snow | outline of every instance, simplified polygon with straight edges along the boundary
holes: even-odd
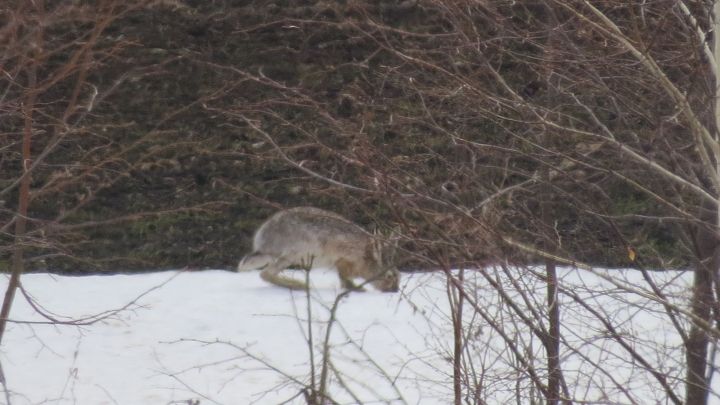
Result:
[[[43,274],[23,275],[23,287],[44,310],[67,321],[110,311],[109,317],[84,326],[10,323],[0,355],[13,404],[195,404],[250,404],[303,403],[302,387],[310,382],[310,353],[308,341],[308,309],[306,292],[293,292],[264,283],[256,272],[238,273],[217,270],[196,272],[161,272],[148,274],[74,277]],[[330,336],[331,381],[329,393],[341,403],[398,403],[447,404],[452,397],[452,325],[444,272],[404,274],[401,293],[352,293],[340,300]],[[668,376],[667,383],[677,392],[682,394],[683,360],[680,337],[640,273],[626,270],[583,270],[561,268],[563,332],[562,362],[570,392],[576,399],[606,403],[665,403],[667,395],[654,376],[611,337],[602,321],[609,321],[643,359]],[[512,301],[533,323],[544,322],[544,314],[533,314],[530,307],[543,308],[545,285],[534,269],[489,268],[482,271],[465,271],[468,292],[463,321],[468,334],[467,347],[487,403],[504,403],[519,394],[532,395],[531,382],[508,348],[511,341],[533,358],[539,374],[544,375],[544,351],[538,339],[508,303]],[[311,297],[313,358],[319,378],[322,350],[331,307],[341,290],[335,273],[313,270]],[[691,274],[664,271],[651,276],[668,302],[686,303]],[[45,322],[19,293],[10,317],[16,321]]]

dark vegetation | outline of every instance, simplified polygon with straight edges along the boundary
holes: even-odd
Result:
[[[407,48],[429,53],[435,61],[472,78],[475,62],[471,57],[448,60],[444,52],[457,44],[444,36],[450,29],[445,15],[410,2],[231,1],[164,2],[134,9],[111,22],[101,35],[98,46],[109,51],[92,56],[98,62],[87,73],[87,83],[103,91],[118,86],[83,119],[34,174],[29,217],[45,239],[29,252],[29,268],[68,272],[121,271],[166,268],[231,268],[250,245],[253,229],[278,207],[313,205],[337,211],[364,225],[402,226],[414,239],[443,239],[448,228],[470,243],[496,248],[491,237],[480,239],[457,222],[445,223],[442,216],[422,217],[422,202],[395,198],[401,188],[376,179],[382,170],[394,170],[405,186],[426,188],[430,194],[469,206],[538,168],[535,158],[509,158],[491,147],[480,154],[447,134],[451,130],[477,143],[520,145],[499,123],[473,114],[462,102],[442,94],[430,99],[424,89],[449,84],[405,62],[387,46],[400,41]],[[606,266],[629,266],[625,242],[617,238],[618,228],[578,210],[576,197],[567,194],[572,184],[545,191],[557,219],[554,226],[574,259]],[[648,265],[685,266],[688,259],[678,241],[669,236],[668,224],[627,221],[619,225]],[[527,214],[541,210],[536,200],[521,198],[522,193],[538,193],[529,187],[495,206],[501,231],[533,244],[542,239]],[[526,97],[552,97],[533,71],[512,54],[532,55],[541,52],[529,43],[502,54],[487,55]],[[603,211],[617,215],[651,209],[655,203],[615,179],[588,179],[606,194],[596,199]],[[0,190],[17,180],[21,169],[19,138],[23,120],[18,116],[3,120],[0,156]],[[262,120],[262,130],[289,147],[284,153],[310,170],[320,170],[337,180],[353,179],[363,187],[387,187],[379,193],[355,193],[320,180],[287,163],[264,137],[248,127],[247,118]],[[90,26],[83,20],[57,24],[44,34],[49,48],[61,45]],[[73,80],[59,83],[40,97],[48,109],[63,109],[62,98],[72,90]],[[2,221],[8,223],[16,209],[17,189],[2,196]],[[68,61],[73,49],[52,53],[43,68],[50,71]],[[48,121],[33,145],[33,153],[40,153],[49,141],[53,123]],[[515,24],[544,14],[542,10],[516,8]],[[487,259],[482,246],[468,254],[456,252],[450,260]],[[502,37],[497,27],[478,21],[479,36]],[[378,165],[376,172],[346,161],[360,158]],[[404,267],[421,268],[427,263],[408,256]],[[79,175],[83,180],[67,187],[54,186]],[[413,93],[402,77],[424,88]],[[396,32],[374,29],[373,24],[385,24]],[[7,263],[10,251],[5,249],[0,263]],[[13,239],[4,228],[4,246]],[[521,261],[537,260],[532,257],[516,256]],[[412,250],[414,243],[408,239],[404,246]],[[429,121],[425,110],[436,112]]]

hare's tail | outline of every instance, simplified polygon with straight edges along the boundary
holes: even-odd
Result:
[[[254,252],[246,256],[242,259],[238,265],[237,270],[239,272],[243,272],[253,270],[263,269],[265,267],[273,260],[271,256],[256,252]]]

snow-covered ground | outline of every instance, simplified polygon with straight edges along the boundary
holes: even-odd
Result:
[[[107,318],[86,326],[48,325],[19,293],[10,318],[41,323],[12,323],[2,344],[0,357],[14,405],[47,403],[87,405],[239,404],[303,403],[302,387],[310,383],[311,358],[308,342],[308,307],[305,292],[292,292],[264,283],[255,272],[202,271],[79,277],[33,274],[23,276],[24,288],[44,310],[67,321],[127,307]],[[341,300],[330,336],[331,394],[340,403],[392,403],[447,404],[452,396],[452,334],[446,279],[442,272],[404,275],[401,293],[353,293]],[[602,321],[608,321],[641,358],[667,375],[667,384],[681,394],[683,378],[681,341],[661,304],[650,298],[649,287],[638,272],[618,270],[584,271],[566,268],[559,270],[562,281],[563,361],[569,393],[576,398],[599,403],[666,403],[667,394],[653,374],[613,338]],[[543,376],[544,352],[538,339],[509,304],[511,300],[535,324],[544,314],[533,314],[530,307],[543,308],[545,285],[530,269],[510,269],[507,273],[500,268],[466,272],[472,300],[465,302],[468,359],[472,359],[475,376],[488,403],[503,403],[519,394],[532,395],[531,382],[509,347],[517,345]],[[311,302],[315,366],[319,375],[322,345],[334,299],[340,292],[335,274],[313,270]],[[668,300],[682,303],[686,298],[690,274],[657,273],[652,276]],[[490,279],[498,282],[502,289],[491,287]]]

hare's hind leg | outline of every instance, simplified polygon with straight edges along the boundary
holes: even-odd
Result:
[[[307,283],[279,274],[291,264],[289,262],[281,258],[279,258],[267,265],[260,273],[261,278],[267,282],[283,287],[295,290],[303,290],[307,289]]]
[[[241,272],[262,269],[274,260],[271,256],[256,252],[253,252],[242,259],[239,263],[236,271]]]

